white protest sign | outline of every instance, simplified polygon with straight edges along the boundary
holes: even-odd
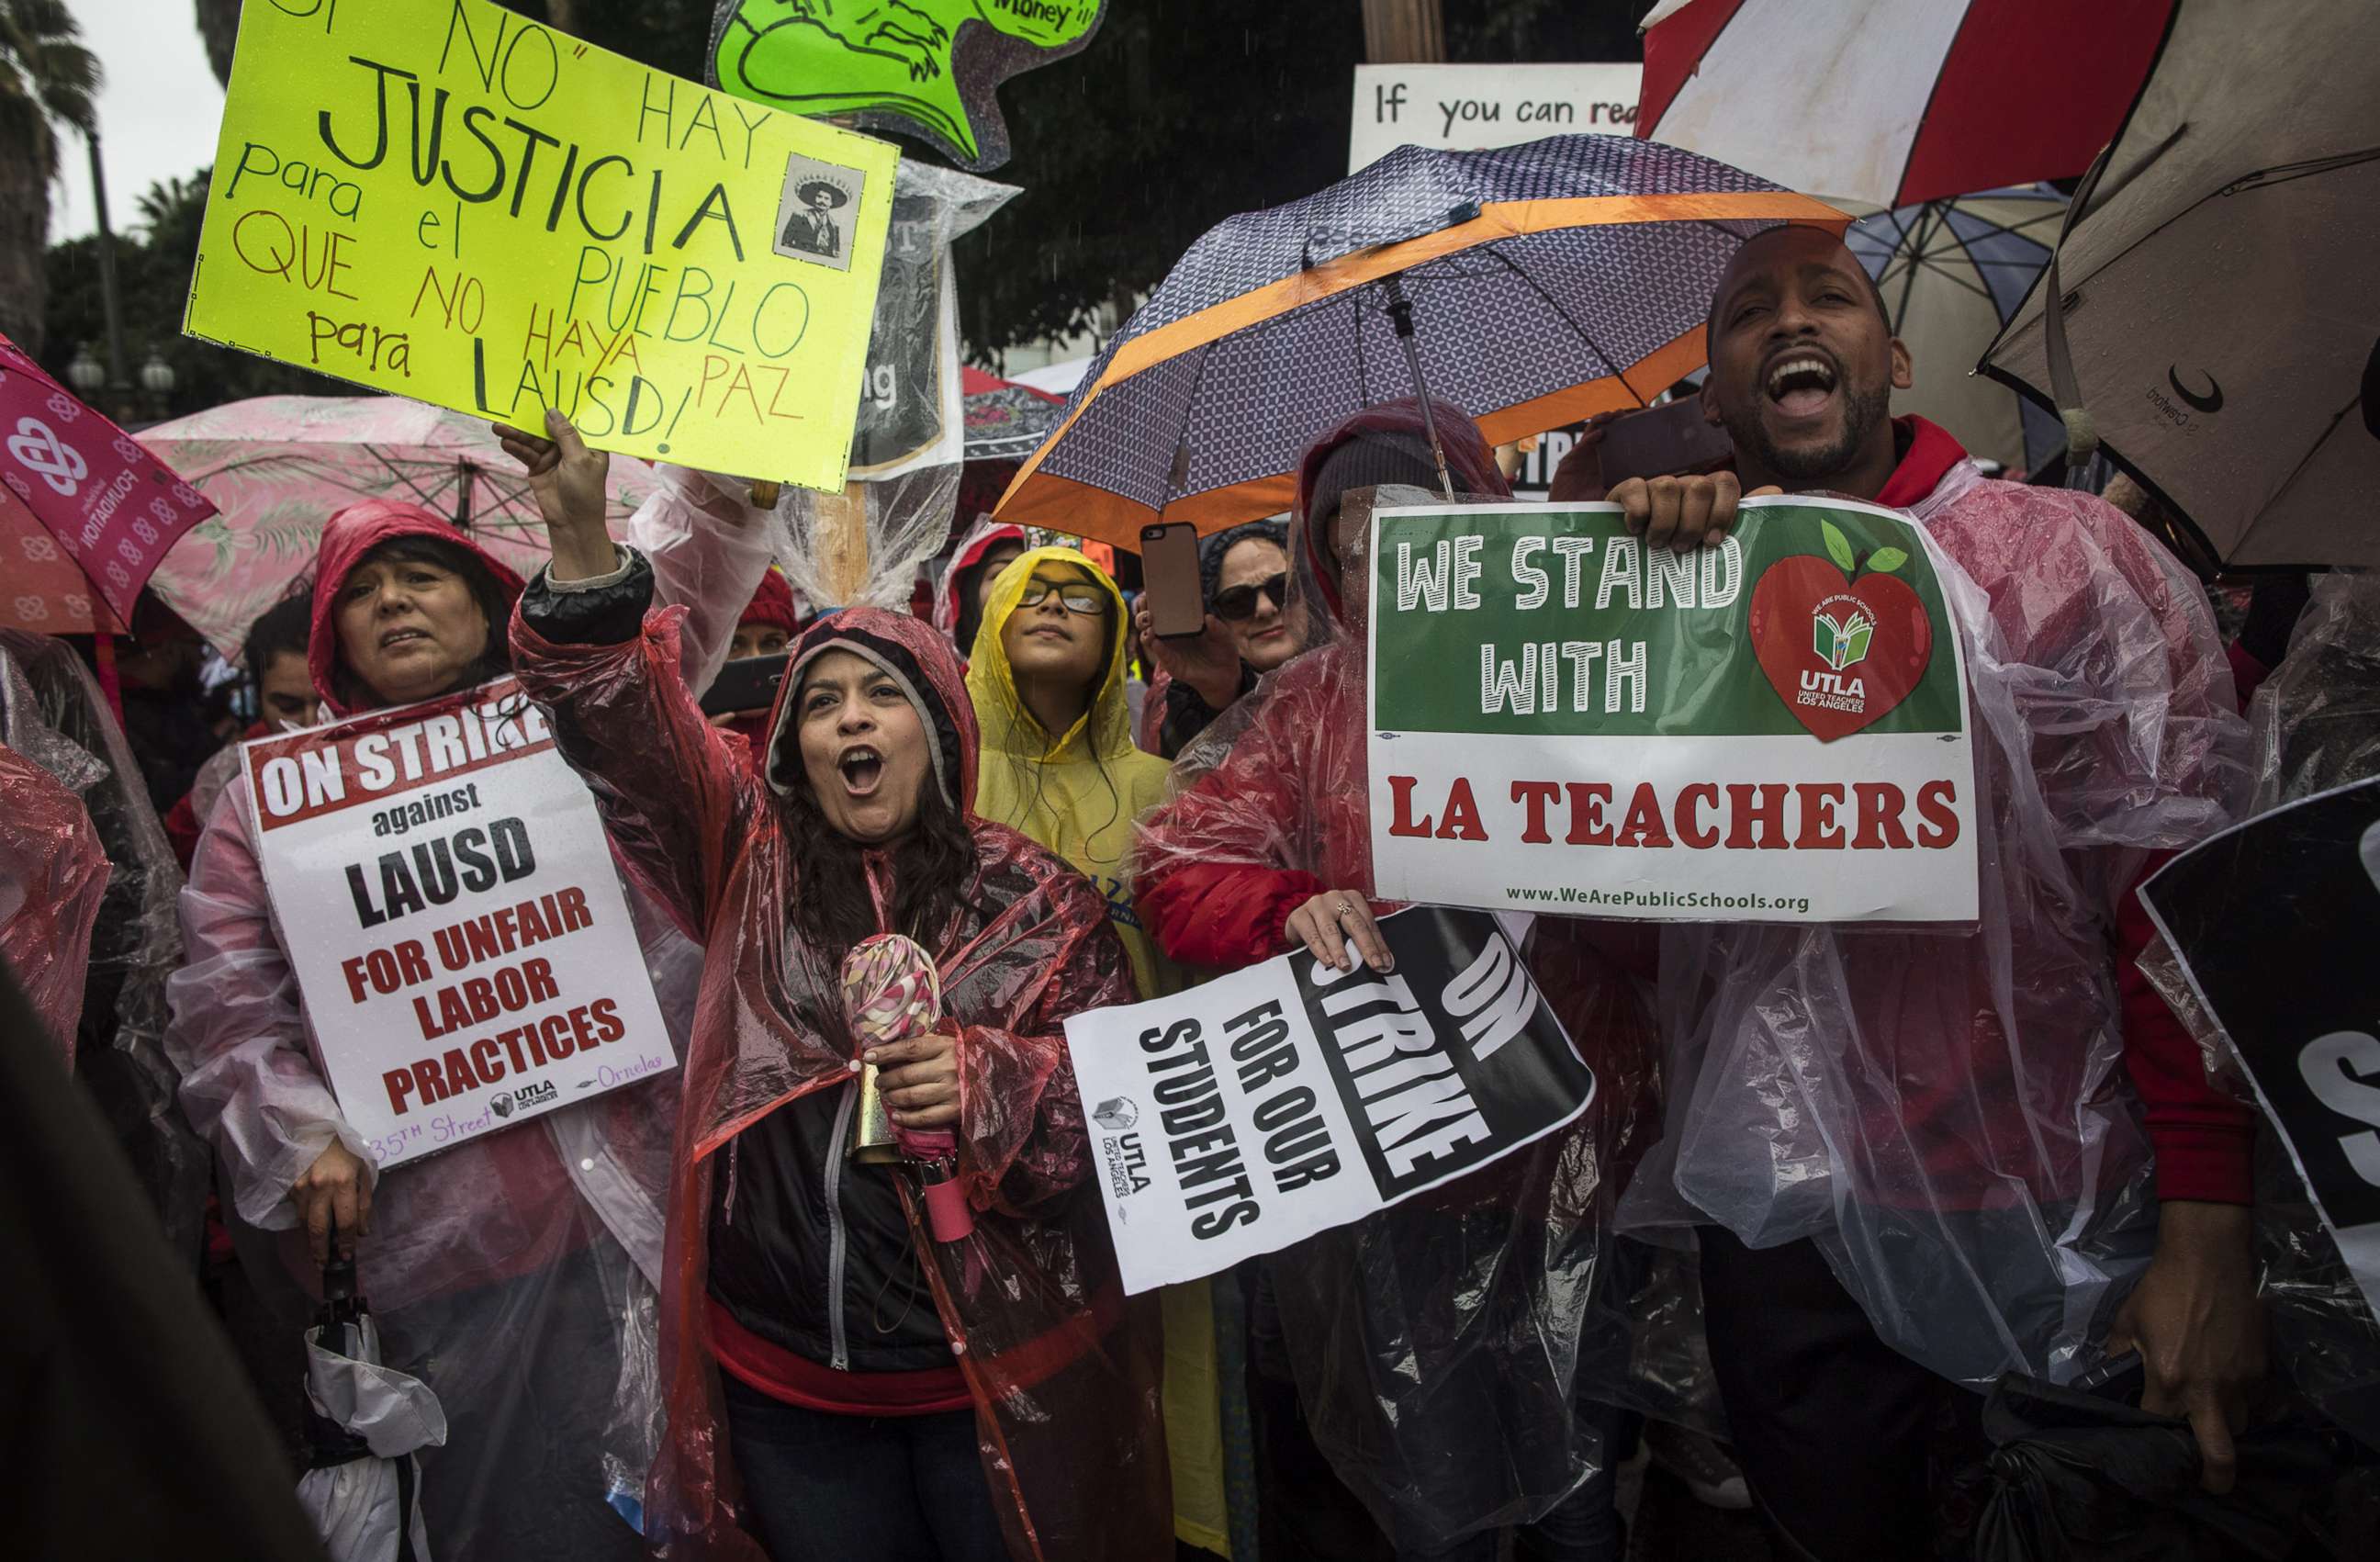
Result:
[[[677,1067],[592,797],[557,751],[541,713],[506,678],[468,691],[243,746],[264,879],[334,1095],[383,1169]]]
[[[1978,903],[1974,780],[1963,650],[1925,532],[1897,512],[1851,501],[1790,496],[1748,499],[1723,543],[1686,554],[1645,547],[1611,505],[1383,507],[1374,513],[1368,743],[1375,889],[1384,897],[1568,915],[1658,920],[1973,921]]]
[[[1355,67],[1349,173],[1360,171],[1402,144],[1465,152],[1521,144],[1556,134],[1578,132],[1632,135],[1642,77],[1641,64],[1359,65]]]
[[[1420,907],[1391,915],[1379,924],[1396,961],[1392,973],[1335,971],[1303,950],[1215,980],[1178,996],[1075,1015],[1065,1027],[1122,1276],[1128,1293],[1199,1277],[1368,1214],[1482,1166],[1574,1120],[1592,1100],[1596,1080],[1530,978],[1516,938],[1488,913]]]

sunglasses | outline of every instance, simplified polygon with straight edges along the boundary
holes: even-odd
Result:
[[[1027,580],[1018,603],[1020,608],[1038,607],[1054,592],[1064,609],[1071,614],[1081,616],[1101,615],[1105,606],[1105,594],[1093,584],[1078,581],[1053,581],[1036,577]]]
[[[1285,608],[1288,576],[1285,571],[1257,582],[1232,587],[1217,592],[1214,603],[1214,612],[1218,617],[1226,621],[1245,621],[1257,614],[1259,594],[1269,598],[1277,608]]]

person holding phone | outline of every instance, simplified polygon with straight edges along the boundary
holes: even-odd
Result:
[[[1202,540],[1199,548],[1200,585],[1208,610],[1204,627],[1197,636],[1168,639],[1152,634],[1145,601],[1137,611],[1142,641],[1164,677],[1162,689],[1153,689],[1149,703],[1160,708],[1154,750],[1172,760],[1263,677],[1314,645],[1307,593],[1296,588],[1289,553],[1287,521],[1274,519],[1247,522]]]

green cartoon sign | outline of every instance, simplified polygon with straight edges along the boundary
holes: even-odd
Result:
[[[808,116],[842,116],[862,126],[922,137],[963,168],[981,172],[1005,163],[1010,146],[994,92],[1009,77],[1081,51],[1099,26],[1107,0],[720,0],[711,48],[712,71],[722,91]]]

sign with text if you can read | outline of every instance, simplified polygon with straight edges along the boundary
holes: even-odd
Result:
[[[1520,953],[1527,919],[1419,906],[1383,918],[1378,926],[1395,959],[1392,972],[1337,971],[1302,949],[1165,998],[1087,1012],[1065,1021],[1069,1051],[1087,1120],[1095,1168],[1127,1293],[1197,1278],[1377,1212],[1483,1166],[1572,1122],[1591,1103],[1597,1081],[1536,985]]]
[[[467,691],[243,746],[264,879],[332,1088],[347,1119],[384,1168],[671,1070],[677,1066],[591,794],[557,751],[542,714],[508,677]]]
[[[1383,897],[1613,919],[1814,922],[1845,921],[1973,921],[1978,906],[1973,767],[1962,650],[1923,531],[1894,512],[1857,502],[1793,497],[1749,499],[1723,544],[1683,553],[1645,547],[1611,506],[1385,506],[1374,514],[1368,753],[1375,887]]]
[[[274,0],[244,7],[185,324],[188,333],[372,387],[537,431],[547,408],[560,409],[594,447],[829,490],[844,485],[882,262],[898,152],[889,143],[707,89],[596,48],[483,0]]]

